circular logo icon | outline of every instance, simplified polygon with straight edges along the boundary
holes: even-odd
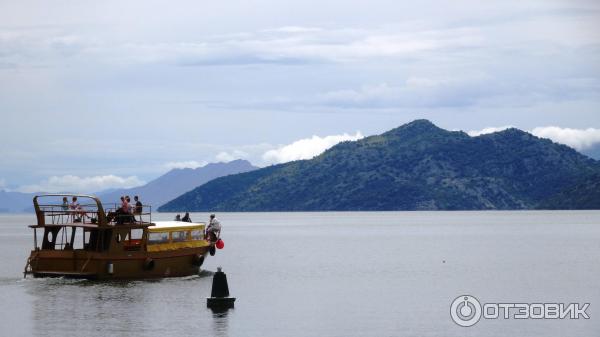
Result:
[[[451,316],[454,322],[459,325],[463,327],[468,327],[472,326],[477,323],[480,319],[482,314],[482,310],[480,302],[474,297],[469,295],[461,295],[454,300],[451,305]]]

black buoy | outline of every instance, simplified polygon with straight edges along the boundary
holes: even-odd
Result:
[[[235,298],[229,296],[229,292],[226,274],[223,272],[221,267],[218,267],[216,272],[213,277],[213,280],[211,293],[211,297],[207,298],[207,307],[217,309],[221,309],[230,308],[234,307]]]

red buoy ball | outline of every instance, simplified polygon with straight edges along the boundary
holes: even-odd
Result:
[[[221,249],[225,248],[224,247],[224,241],[220,239],[218,239],[215,244],[216,248]]]

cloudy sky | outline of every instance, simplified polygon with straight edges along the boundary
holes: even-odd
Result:
[[[600,143],[600,3],[596,1],[558,0],[491,1],[306,0],[298,1],[56,1],[2,0],[0,10],[0,188],[21,191],[69,189],[83,191],[142,184],[174,167],[196,167],[209,162],[245,158],[260,166],[314,155],[339,141],[380,133],[417,118],[428,118],[442,128],[466,130],[474,133],[512,125],[581,149]]]

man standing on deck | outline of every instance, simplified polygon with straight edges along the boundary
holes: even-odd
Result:
[[[143,205],[139,199],[138,195],[134,196],[135,205],[135,209],[134,210],[135,214],[142,214],[143,206]]]
[[[206,237],[210,240],[208,241],[215,242],[219,238],[221,229],[221,225],[219,221],[216,219],[215,214],[211,214],[209,223],[206,229]]]

